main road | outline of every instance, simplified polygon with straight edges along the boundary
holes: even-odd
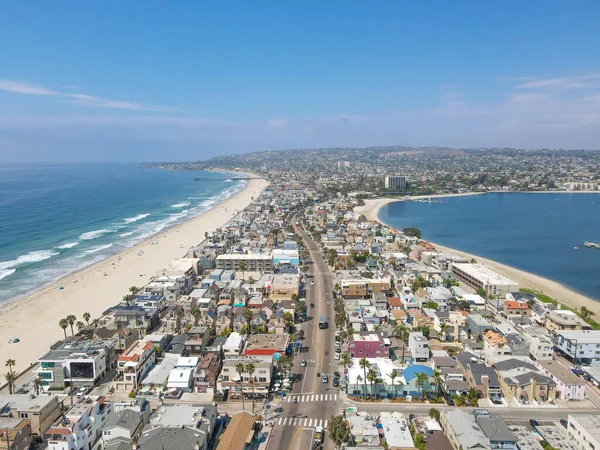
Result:
[[[302,375],[302,380],[295,383],[292,391],[285,397],[277,401],[271,408],[279,411],[273,415],[274,425],[268,446],[269,448],[290,450],[305,449],[310,446],[315,428],[320,425],[325,429],[329,416],[339,414],[340,404],[339,390],[332,385],[333,373],[339,370],[334,358],[335,346],[335,320],[332,276],[318,243],[298,225],[294,225],[295,231],[302,238],[311,262],[308,274],[304,278],[307,308],[307,321],[300,325],[304,332],[303,347],[308,347],[308,351],[299,354],[294,361],[293,372]],[[325,316],[329,326],[323,330],[319,328],[319,316]],[[325,448],[334,448],[329,439],[325,439]],[[326,383],[321,380],[324,373],[329,377]],[[302,367],[301,360],[306,361],[306,365]]]

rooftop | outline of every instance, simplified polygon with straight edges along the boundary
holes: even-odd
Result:
[[[565,330],[556,332],[558,335],[563,337],[568,340],[576,340],[578,345],[583,344],[596,344],[600,343],[600,330]]]
[[[264,349],[279,350],[284,351],[288,343],[289,338],[288,334],[277,335],[269,334],[254,334],[256,335],[251,335],[245,350],[246,352],[254,350]]]
[[[489,285],[491,284],[500,285],[517,285],[519,284],[480,264],[460,263],[454,263],[453,267],[472,277],[480,280]]]

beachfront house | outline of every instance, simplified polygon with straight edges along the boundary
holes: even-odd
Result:
[[[115,389],[132,391],[137,389],[144,378],[156,364],[156,357],[152,342],[147,340],[138,340],[127,349],[117,360],[117,375],[114,381]]]

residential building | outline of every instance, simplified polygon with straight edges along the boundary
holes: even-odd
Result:
[[[221,370],[222,362],[218,353],[209,353],[203,357],[203,358],[198,365],[194,374],[193,389],[195,393],[214,393],[214,386],[215,388],[217,378]]]
[[[271,378],[273,371],[273,356],[263,356],[259,357],[253,356],[238,356],[236,357],[226,357],[223,361],[223,366],[220,374],[217,380],[217,390],[222,393],[227,390],[229,393],[229,398],[240,398],[242,394],[253,392],[258,396],[266,396],[271,382]],[[246,365],[250,363],[254,364],[255,371],[253,375],[253,383],[250,382],[250,376],[246,371],[241,374],[237,371],[237,365],[242,364]]]
[[[45,434],[48,429],[61,414],[61,404],[56,396],[52,396],[44,395],[34,396],[23,394],[14,394],[12,395],[0,395],[0,417],[5,418],[23,418],[28,419],[31,423],[31,431],[33,435],[41,436]]]
[[[474,416],[465,411],[457,409],[443,411],[440,420],[442,427],[454,450],[492,450],[489,440],[479,425],[476,421]]]
[[[144,425],[143,416],[140,412],[135,411],[131,409],[122,409],[119,411],[113,411],[107,418],[101,430],[102,436],[102,443],[104,447],[112,441],[116,440],[120,442],[124,442],[130,444],[140,436]]]
[[[508,345],[507,339],[492,330],[489,330],[483,335],[484,353],[486,355],[494,356],[499,355],[511,355],[511,349]]]
[[[131,390],[136,390],[144,378],[156,364],[156,357],[152,342],[145,340],[138,340],[131,345],[117,360],[117,368],[118,374],[114,381],[116,389]]]
[[[407,182],[405,176],[393,175],[389,175],[391,176],[386,176],[384,180],[385,188],[390,191],[404,192],[407,188]]]
[[[476,337],[480,335],[493,328],[491,324],[480,314],[468,314],[466,321],[466,327],[470,335]]]
[[[556,384],[550,377],[540,374],[536,366],[531,363],[513,358],[511,358],[494,364],[502,389],[502,394],[507,400],[516,399],[522,403],[551,401],[556,399]]]
[[[424,336],[422,332],[410,332],[409,337],[408,345],[413,361],[418,362],[423,362],[429,360],[430,352],[428,344],[428,339]]]
[[[255,271],[265,273],[271,273],[273,270],[273,260],[271,254],[263,253],[252,253],[248,254],[242,253],[225,253],[227,254],[218,255],[216,259],[216,268],[219,269],[241,271],[239,264],[243,262],[244,271]]]
[[[573,446],[578,450],[592,450],[600,448],[600,416],[591,414],[570,414],[568,417],[568,425],[567,430],[568,436]]]
[[[530,337],[530,348],[529,355],[535,360],[553,360],[553,349],[554,345],[552,341],[549,337],[544,335],[537,334]]]
[[[596,330],[574,330],[556,331],[555,349],[575,364],[593,365],[600,365],[600,331]]]
[[[248,412],[242,411],[232,415],[231,419],[224,432],[219,436],[216,450],[251,450],[255,443],[256,429],[254,416]]]
[[[478,398],[490,398],[497,401],[501,399],[502,391],[499,380],[494,368],[486,366],[481,360],[471,353],[463,352],[457,356],[457,360],[465,376],[466,381],[469,383],[469,387],[476,390]]]
[[[86,398],[81,402],[73,406],[57,420],[52,425],[46,432],[46,437],[48,441],[48,449],[54,450],[89,449],[93,447],[101,436],[101,429],[104,422],[113,411],[113,406],[111,402],[104,399],[104,397],[99,397],[96,401],[91,398]]]
[[[482,288],[485,292],[487,299],[491,296],[504,298],[508,292],[518,291],[519,287],[517,283],[497,273],[486,267],[479,264],[459,263],[455,263],[451,265],[452,271],[456,278],[474,289]]]
[[[23,418],[10,418],[0,417],[0,450],[28,450],[32,441],[32,432],[30,420]]]
[[[340,284],[342,295],[342,297],[350,299],[369,298],[375,293],[387,293],[390,289],[390,283],[389,279],[354,279],[342,280]]]
[[[378,333],[354,333],[348,337],[348,345],[347,347],[351,357],[362,358],[376,358],[380,357],[389,358],[390,354],[389,352],[390,348],[386,346],[382,335]]]
[[[194,326],[189,329],[185,343],[185,350],[186,354],[191,355],[201,355],[210,338],[210,332],[209,327],[203,326]]]
[[[526,301],[518,301],[504,300],[504,307],[503,311],[506,316],[516,316],[531,317],[531,311]]]
[[[288,347],[289,341],[289,334],[254,334],[250,336],[243,353],[246,356],[271,356],[277,353],[284,355]]]
[[[486,410],[477,409],[473,411],[477,423],[489,441],[492,449],[513,450],[518,450],[517,439],[515,435],[508,429],[508,427],[502,418],[496,414],[491,414]]]
[[[535,364],[542,374],[552,379],[556,384],[556,397],[565,400],[585,400],[585,381],[571,372],[571,371],[556,361],[536,361]]]
[[[591,326],[581,319],[575,312],[568,310],[554,310],[546,314],[544,324],[545,328],[554,333],[564,330],[584,330],[591,329]]]
[[[180,449],[208,450],[211,439],[213,435],[217,416],[217,406],[201,404],[164,404],[159,406],[155,413],[150,419],[150,421],[143,430],[137,445],[140,449],[147,450]]]

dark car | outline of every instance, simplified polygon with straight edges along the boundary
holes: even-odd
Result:
[[[568,428],[568,420],[566,419],[560,419],[560,423],[563,427]]]
[[[332,374],[334,374],[334,377],[339,378],[341,378],[341,376],[339,372],[337,371],[336,371]]]
[[[454,400],[453,399],[450,395],[446,395],[445,398],[446,402],[448,406],[454,406],[455,404]]]
[[[337,377],[332,380],[332,385],[335,387],[339,387],[340,382],[338,377],[337,379]]]
[[[534,419],[530,419],[529,422],[532,427],[536,427],[540,426],[539,422],[538,421]]]

